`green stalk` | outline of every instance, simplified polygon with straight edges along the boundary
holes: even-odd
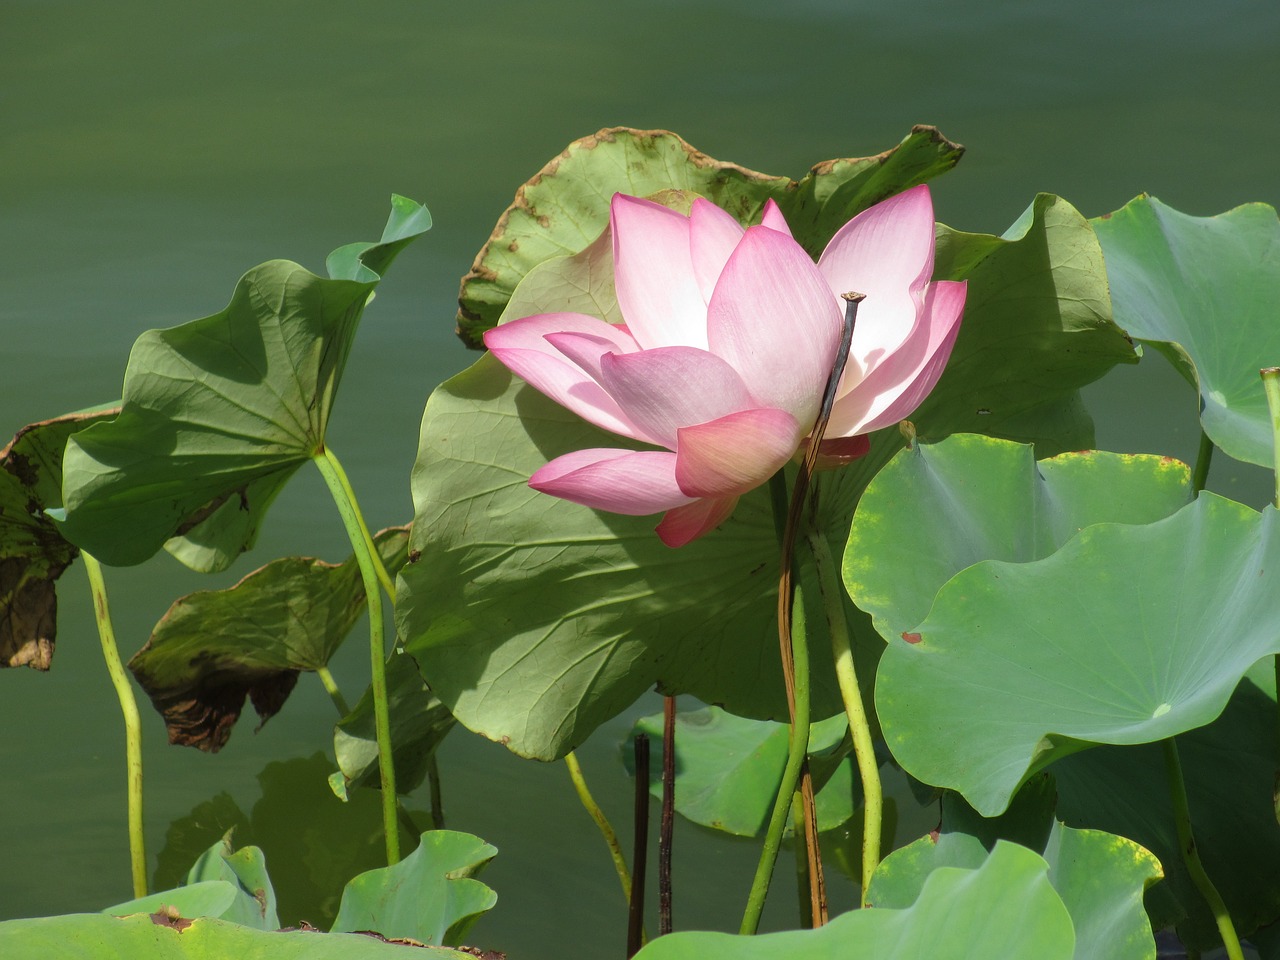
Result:
[[[373,695],[376,739],[378,748],[386,854],[388,865],[393,865],[401,859],[397,818],[397,796],[392,756],[386,676],[386,655],[382,603],[371,543],[354,497],[348,495],[349,485],[343,485],[341,470],[332,454],[325,448],[312,458],[329,488],[342,519],[361,571],[368,609],[370,628],[371,684]]]
[[[436,752],[432,751],[427,762],[427,770],[431,810],[430,811],[433,829],[444,830],[446,824],[443,809],[441,783]]]
[[[350,713],[350,709],[336,682],[326,665],[316,668],[316,673],[339,713],[339,717],[345,717]]]
[[[630,903],[632,882],[618,838],[606,816],[594,799],[587,785],[580,765],[575,754],[571,751],[563,757],[575,790],[583,806],[596,824],[607,846],[626,901]]]
[[[324,454],[333,468],[345,496],[354,509],[354,513],[360,532],[372,560],[378,580],[393,605],[396,603],[396,591],[394,581],[390,576],[383,563],[372,536],[360,511],[354,491],[342,466],[334,454],[326,448]]]
[[[1208,904],[1213,914],[1230,960],[1243,960],[1242,949],[1228,910],[1221,896],[1207,874],[1200,859],[1192,831],[1188,799],[1179,755],[1174,737],[1162,741],[1177,833],[1182,855],[1192,880]]]
[[[812,896],[808,858],[808,848],[806,843],[801,842],[801,838],[805,836],[803,797],[800,791],[796,791],[792,797],[791,816],[795,857],[799,926],[803,929],[811,929],[813,925],[811,908]]]
[[[146,862],[143,821],[141,730],[139,713],[131,685],[118,652],[111,620],[105,584],[99,563],[87,552],[81,551],[93,596],[95,617],[108,672],[120,704],[125,729],[126,747],[128,825],[133,891],[135,899],[147,896]]]
[[[1205,487],[1215,445],[1202,428],[1197,456],[1192,478],[1192,484],[1193,494],[1198,495]]]
[[[800,585],[796,582],[794,613],[791,632],[795,680],[795,718],[791,728],[789,753],[764,839],[764,845],[751,888],[740,931],[744,935],[754,935],[757,931],[786,823],[790,813],[807,752],[810,728],[809,663],[803,609],[803,597]],[[802,837],[797,836],[796,843],[803,842]]]
[[[811,530],[805,535],[813,555],[830,635],[838,684],[844,704],[864,794],[864,831],[863,835],[860,906],[865,907],[867,891],[873,874],[879,862],[883,813],[882,787],[866,710],[864,706],[857,678],[843,602],[843,589],[835,572],[836,566],[828,541],[820,533]]]

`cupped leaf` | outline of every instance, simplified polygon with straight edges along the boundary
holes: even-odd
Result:
[[[521,754],[550,760],[563,755],[654,684],[759,720],[786,717],[775,633],[778,549],[769,496],[762,488],[743,497],[730,520],[714,533],[672,552],[652,532],[656,519],[609,515],[531,492],[526,479],[551,459],[577,449],[630,444],[585,423],[512,377],[499,363],[487,357],[435,390],[427,405],[413,480],[416,515],[411,547],[422,559],[405,567],[397,606],[398,630],[437,694],[461,722]],[[961,334],[942,385],[912,417],[920,435],[941,439],[971,418],[983,426],[982,404],[994,402],[992,390],[1026,397],[1026,410],[1056,404],[1075,410],[1074,388],[1122,359],[1129,345],[1100,313],[1075,323],[1082,302],[1105,301],[1105,279],[1080,268],[1093,234],[1078,213],[1052,199],[1036,202],[1018,240],[968,236],[955,238],[950,276],[981,275],[983,295],[966,311]],[[595,243],[578,255],[551,260],[534,269],[513,297],[506,319],[571,308],[616,318],[609,244]],[[873,434],[870,453],[845,469],[822,475],[818,523],[836,550],[842,550],[854,503],[872,476],[903,445],[902,433],[893,428]],[[862,681],[869,686],[882,645],[861,613],[848,608]],[[1051,434],[1032,434],[1042,451],[1080,444],[1080,420],[1046,418]],[[814,671],[814,715],[828,716],[842,709],[825,658]],[[1009,337],[1012,303],[1016,301],[1024,336]]]
[[[248,846],[233,850],[229,837],[225,836],[197,859],[188,874],[186,884],[193,885],[208,881],[220,881],[233,885],[237,895],[235,899],[226,909],[216,914],[205,914],[263,930],[274,930],[280,927],[276,906],[276,896],[266,868],[265,858],[260,848]]]
[[[888,641],[898,640],[924,619],[940,587],[963,568],[982,560],[1029,561],[1047,557],[1083,528],[1101,522],[1147,523],[1170,516],[1192,497],[1188,467],[1166,457],[1123,455],[1099,451],[1065,454],[1036,463],[1032,447],[975,435],[954,435],[938,443],[918,443],[898,454],[867,487],[855,513],[844,558],[844,581],[856,605],[871,614],[879,632]]]
[[[788,725],[740,718],[715,707],[677,713],[675,743],[675,810],[697,824],[738,836],[756,836],[764,829],[781,780],[788,753]],[[815,799],[820,830],[832,830],[849,820],[861,798],[860,786],[852,771],[852,761],[843,757],[820,786]],[[813,724],[809,745],[810,754],[820,754],[840,745],[848,726],[843,714]],[[660,758],[663,718],[661,714],[638,720],[632,734],[647,733],[655,743]],[[661,765],[656,759],[651,765],[651,793],[661,797]],[[633,774],[630,749],[623,749],[624,763]]]
[[[65,537],[111,565],[142,563],[174,536],[188,541],[173,548],[176,556],[202,570],[223,569],[255,540],[264,512],[292,473],[322,450],[327,423],[362,312],[377,282],[322,279],[292,262],[276,260],[253,268],[240,280],[225,311],[166,330],[148,331],[135,342],[125,376],[123,408],[118,418],[81,432],[68,443],[64,468]],[[414,232],[363,253],[386,266],[387,252],[418,234]]]
[[[1280,561],[1275,509],[1261,513],[1207,493],[1167,519],[1143,526],[1102,524],[1087,528],[1047,559],[1020,564],[989,560],[962,570],[940,590],[930,615],[910,641],[891,641],[881,661],[875,699],[888,745],[906,770],[926,782],[958,789],[984,816],[999,813],[1028,774],[1089,745],[1150,743],[1205,725],[1219,715],[1245,672],[1262,657],[1280,650],[1273,624],[1280,618],[1280,600],[1267,573]]]
[[[1144,890],[1162,876],[1160,864],[1152,854],[1127,838],[1093,830],[1076,830],[1055,821],[1046,842],[1037,847],[1048,864],[1047,878],[1069,911],[1075,935],[1074,960],[1154,960],[1155,945],[1150,924],[1143,907]],[[943,867],[977,869],[992,855],[977,838],[960,832],[926,836],[889,855],[877,871],[868,892],[869,902],[877,908],[902,909],[915,903],[931,873]]]
[[[219,919],[205,918],[189,919],[160,912],[120,918],[92,913],[0,922],[0,953],[6,957],[57,958],[75,957],[79,960],[116,960],[122,956],[144,960],[266,960],[405,960],[406,946],[369,935],[304,931],[266,932]],[[421,947],[412,956],[428,960],[475,960],[475,954],[445,948]]]
[[[975,870],[943,865],[928,874],[914,903],[902,909],[877,908],[852,911],[837,917],[820,929],[743,937],[717,933],[677,933],[655,939],[637,954],[638,960],[844,960],[905,960],[929,956],[930,960],[967,960],[1002,957],[1034,957],[1040,960],[1072,960],[1075,940],[1071,916],[1050,883],[1045,860],[1030,850],[1003,842]]]
[[[480,349],[482,332],[496,325],[517,286],[536,265],[555,257],[576,254],[595,242],[609,223],[609,201],[615,192],[644,197],[670,190],[682,190],[711,199],[744,222],[757,222],[768,198],[780,205],[796,238],[816,257],[836,230],[858,212],[884,198],[948,170],[958,162],[964,148],[947,140],[933,127],[917,126],[900,144],[873,158],[831,160],[817,165],[801,181],[763,174],[705,156],[672,132],[609,128],[574,142],[518,190],[513,204],[506,210],[460,286],[457,329],[466,344]]]
[[[392,209],[380,239],[377,243],[359,242],[345,245],[333,251],[326,259],[326,269],[331,279],[343,279],[361,282],[376,282],[384,276],[391,263],[408,244],[432,227],[432,218],[428,208],[408,198],[393,193],[391,200]]]
[[[148,643],[131,658],[129,667],[167,724],[170,742],[216,753],[225,744],[248,696],[264,723],[282,707],[297,681],[299,673],[324,667],[367,607],[360,570],[354,556],[337,565],[313,558],[290,557],[272,561],[225,590],[196,592],[176,601],[154,629]],[[378,532],[374,541],[389,572],[398,570],[407,557],[408,527],[394,527]]]
[[[1275,209],[1262,203],[1247,204],[1213,217],[1194,217],[1176,211],[1152,197],[1141,196],[1115,212],[1092,221],[1104,250],[1116,321],[1133,335],[1164,353],[1201,395],[1201,426],[1212,441],[1234,458],[1270,468],[1273,463],[1273,435],[1267,404],[1258,379],[1258,369],[1280,364],[1280,325],[1276,321],[1280,292],[1280,224]]]
[[[375,930],[387,938],[405,938],[436,945],[456,945],[479,917],[495,905],[498,895],[474,877],[497,853],[496,848],[469,834],[437,829],[423,834],[416,850],[395,865],[370,871],[355,877],[345,888],[337,917],[332,928],[334,932]]]
[[[224,880],[203,880],[172,890],[159,892],[105,909],[100,913],[117,917],[159,913],[163,915],[173,914],[190,918],[199,917],[222,918],[237,907],[241,894],[238,884]]]
[[[1223,713],[1213,723],[1181,734],[1177,741],[1185,778],[1194,833],[1202,862],[1227,905],[1239,934],[1250,937],[1256,928],[1280,918],[1280,833],[1277,829],[1272,799],[1275,771],[1275,699],[1247,679],[1237,689]],[[1121,747],[1102,746],[1064,758],[1052,766],[1059,792],[1058,816],[1068,823],[1097,828],[1132,838],[1160,858],[1167,878],[1147,891],[1147,910],[1155,927],[1176,926],[1179,938],[1193,949],[1207,950],[1220,943],[1220,933],[1203,897],[1188,874],[1180,849],[1170,798],[1163,749],[1153,744]],[[1259,664],[1272,673],[1270,661]]]
[[[393,760],[397,792],[409,794],[422,783],[428,772],[430,759],[439,745],[456,724],[452,715],[425,683],[413,657],[396,651],[388,660],[386,674]],[[380,781],[371,685],[355,707],[335,728],[334,749],[339,769],[330,780],[338,797],[346,800],[348,789],[354,786],[379,787]]]
[[[57,624],[56,581],[78,554],[77,549],[63,538],[56,523],[43,511],[61,507],[62,460],[66,440],[71,434],[118,412],[118,407],[108,406],[71,414],[24,426],[0,452],[0,667],[28,666],[43,671],[50,667],[56,642]]]

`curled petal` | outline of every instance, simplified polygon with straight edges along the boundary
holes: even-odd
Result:
[[[611,216],[616,294],[624,319],[640,345],[646,349],[663,346],[682,345],[706,348],[706,304],[696,278],[690,252],[690,220],[677,212],[651,201],[615,194],[611,206]]]
[[[690,215],[690,249],[693,268],[704,302],[709,302],[720,274],[733,251],[743,237],[744,229],[730,214],[704,198],[698,197],[693,202]]]
[[[710,422],[684,428],[679,431],[676,453],[675,477],[680,489],[690,496],[716,498],[741,495],[764,483],[792,457],[804,432],[797,421],[786,411],[764,408],[734,413]]]
[[[659,444],[675,450],[678,428],[713,420],[755,405],[751,395],[739,374],[725,361],[706,351],[688,347],[666,347],[624,355],[606,355],[601,358],[600,381],[632,423],[656,439]]]
[[[911,331],[933,269],[935,229],[931,199],[927,186],[921,185],[884,200],[856,216],[834,235],[819,259],[819,268],[835,294],[858,292],[867,295],[859,310],[853,350],[861,370],[870,370],[899,347]]]
[[[908,342],[835,402],[826,435],[831,438],[872,432],[908,417],[925,398],[940,378],[958,335],[968,282],[938,281],[928,286],[919,325]]]
[[[713,530],[729,517],[738,502],[738,496],[718,499],[705,499],[668,511],[656,528],[656,532],[666,545],[673,548],[681,547]]]
[[[801,247],[789,237],[762,225],[749,228],[727,263],[708,308],[708,332],[711,351],[729,362],[742,376],[760,406],[785,410],[808,429],[816,417],[823,388],[831,372],[842,328],[842,315],[823,277]]]
[[[681,492],[675,480],[675,454],[663,451],[634,451],[611,448],[590,448],[563,455],[543,466],[529,479],[529,486],[538,491],[596,509],[627,515],[646,515],[673,509],[689,503],[695,499]]]
[[[649,437],[635,426],[609,394],[580,366],[560,351],[547,337],[569,333],[581,334],[610,344],[621,354],[640,349],[626,329],[586,315],[571,313],[537,315],[508,322],[484,332],[485,345],[509,369],[544,394],[589,422],[611,432],[650,442]]]

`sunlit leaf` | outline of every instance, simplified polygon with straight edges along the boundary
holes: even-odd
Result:
[[[340,565],[311,558],[292,557],[275,560],[225,590],[195,592],[176,601],[154,629],[146,645],[128,662],[131,670],[167,723],[170,742],[217,753],[226,742],[248,696],[263,722],[278,712],[296,684],[299,673],[324,667],[367,607],[360,570],[353,556]],[[408,537],[406,526],[381,530],[374,539],[386,566],[393,572],[405,563]]]
[[[372,870],[355,877],[345,888],[333,932],[375,930],[389,938],[407,938],[428,944],[457,945],[479,916],[494,906],[498,895],[474,877],[497,853],[497,849],[470,834],[441,830],[426,832],[413,852],[393,866]]]
[[[1280,649],[1274,625],[1280,618],[1280,598],[1267,574],[1280,560],[1274,508],[1261,513],[1207,493],[1169,518],[1143,526],[1104,524],[1088,527],[1049,558],[1028,563],[988,561],[966,568],[944,585],[914,642],[891,641],[880,664],[876,701],[887,742],[905,769],[926,782],[958,789],[982,814],[1000,813],[1025,777],[1056,759],[1097,743],[1133,744],[1157,741],[1207,724],[1219,715],[1243,675],[1257,660]]]
[[[118,418],[83,431],[68,443],[63,488],[66,511],[63,535],[107,564],[126,565],[144,562],[171,538],[186,538],[172,549],[179,559],[201,570],[223,569],[254,542],[265,511],[294,470],[321,451],[332,406],[363,309],[377,281],[325,280],[288,261],[276,260],[253,268],[239,282],[227,308],[215,315],[165,330],[148,331],[135,342],[125,376],[123,408]],[[361,254],[366,262],[388,249],[377,245]],[[392,241],[396,249],[417,233]]]
[[[225,910],[215,915],[219,918],[264,930],[277,930],[280,926],[276,906],[276,898],[272,883],[268,875],[264,855],[259,848],[251,846],[233,849],[229,838],[225,837],[199,857],[188,873],[186,883],[190,885],[212,880],[218,880],[234,885],[237,895],[235,901]]]
[[[1234,458],[1268,467],[1273,465],[1273,437],[1268,408],[1258,375],[1260,368],[1280,365],[1280,325],[1277,321],[1277,306],[1280,302],[1280,224],[1275,209],[1262,203],[1247,204],[1213,217],[1194,217],[1179,212],[1151,197],[1141,196],[1115,212],[1093,221],[1104,250],[1116,321],[1131,334],[1160,350],[1201,394],[1201,425],[1212,441]]]
[[[518,191],[514,202],[503,215],[463,281],[459,296],[458,332],[469,345],[480,348],[482,331],[496,325],[516,287],[536,265],[554,257],[576,254],[597,239],[608,224],[609,201],[615,191],[645,197],[667,190],[685,190],[711,199],[743,221],[757,221],[766,201],[772,197],[781,207],[798,239],[816,256],[837,228],[859,211],[884,198],[948,170],[957,163],[964,149],[946,139],[933,127],[916,127],[901,143],[876,157],[834,160],[818,164],[801,181],[758,173],[731,163],[713,160],[668,131],[643,131],[620,127],[606,129],[572,143]]]

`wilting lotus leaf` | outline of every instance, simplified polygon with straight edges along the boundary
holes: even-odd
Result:
[[[1165,457],[1125,455],[1098,451],[1065,454],[1036,463],[1032,447],[973,435],[956,435],[936,444],[919,443],[897,455],[868,486],[854,515],[844,559],[844,581],[855,603],[870,614],[885,640],[898,640],[925,618],[941,585],[962,569],[981,560],[1030,561],[1048,556],[1084,527],[1101,522],[1147,523],[1170,515],[1187,503],[1191,495],[1189,471],[1183,463]]]
[[[927,957],[931,960],[972,960],[976,958],[1034,957],[1038,960],[1072,960],[1075,940],[1071,917],[1049,880],[1047,862],[1034,852],[1010,843],[1001,843],[975,870],[945,865],[929,872],[914,903],[902,909],[859,909],[839,916],[820,929],[742,937],[718,933],[677,933],[655,939],[637,954],[637,960],[904,960]]]
[[[1280,365],[1280,325],[1277,321],[1277,306],[1280,302],[1280,224],[1275,209],[1262,203],[1247,204],[1213,217],[1190,217],[1145,195],[1093,222],[1104,251],[1116,321],[1133,336],[1148,342],[1167,356],[1200,394],[1202,428],[1214,443],[1234,458],[1268,467],[1273,464],[1273,434],[1267,404],[1258,377],[1259,368]]]
[[[389,938],[408,938],[427,944],[456,945],[480,916],[495,905],[498,896],[475,877],[497,853],[496,848],[469,834],[443,830],[425,832],[415,850],[397,864],[363,873],[346,885],[333,931],[375,930]]]
[[[167,723],[170,742],[215,752],[225,744],[248,695],[263,723],[280,710],[296,683],[300,672],[324,667],[367,607],[360,570],[353,557],[338,565],[311,558],[289,557],[273,561],[225,590],[196,592],[176,601],[154,629],[146,645],[129,661],[129,667]],[[374,540],[388,570],[393,572],[405,563],[408,535],[406,526],[379,531]]]
[[[397,607],[398,630],[442,701],[463,724],[524,754],[549,760],[562,755],[655,684],[755,719],[776,719],[787,715],[777,661],[775,618],[778,549],[769,496],[761,488],[742,498],[732,518],[713,534],[672,552],[652,532],[656,519],[608,515],[535,493],[525,485],[530,474],[558,455],[589,447],[628,445],[626,441],[593,428],[525,385],[488,356],[437,389],[428,402],[413,479],[416,512],[412,547],[422,559],[405,567]],[[1074,411],[1074,390],[1132,352],[1105,316],[1105,278],[1079,266],[1099,261],[1089,225],[1060,200],[1040,198],[1014,240],[955,234],[949,242],[949,277],[972,270],[980,296],[966,310],[959,342],[937,392],[912,417],[920,436],[940,439],[971,420],[983,425],[982,405],[1011,397],[1009,411],[1030,410],[1047,395]],[[507,318],[571,308],[616,317],[609,246],[597,243],[580,253],[538,265],[513,296]],[[819,523],[835,551],[842,550],[854,503],[870,478],[904,443],[893,427],[872,436],[871,453],[842,471],[822,475]],[[882,643],[850,606],[861,680],[869,686]],[[841,712],[832,673],[823,657],[814,661],[814,710],[817,717]],[[1092,436],[1090,420],[1047,419],[1055,433],[1031,437],[1051,451]],[[1009,337],[1011,322],[1026,335]]]
[[[903,767],[926,782],[958,789],[984,816],[999,813],[1027,775],[1089,745],[1150,743],[1206,725],[1219,715],[1245,672],[1259,659],[1280,649],[1273,626],[1280,618],[1280,599],[1268,574],[1280,561],[1276,511],[1269,507],[1262,514],[1205,492],[1199,499],[1165,520],[1142,526],[1102,524],[1087,528],[1047,559],[1020,564],[989,560],[964,569],[944,585],[912,641],[891,640],[881,661],[875,700],[887,743]]]
[[[445,706],[431,693],[412,657],[404,653],[393,653],[387,662],[386,677],[392,750],[397,792],[407,795],[423,782],[433,753],[456,722]],[[334,776],[335,792],[344,799],[350,786],[379,786],[380,780],[371,685],[355,707],[335,728],[334,748],[339,770]]]
[[[0,667],[28,666],[40,670],[49,670],[56,641],[57,596],[55,582],[78,554],[77,549],[63,539],[57,525],[44,511],[61,506],[62,457],[68,435],[115,414],[118,408],[104,407],[93,410],[70,414],[23,427],[0,453]]]
[[[1046,842],[1039,849],[1048,864],[1048,879],[1070,913],[1075,935],[1074,960],[1150,960],[1156,952],[1151,927],[1143,907],[1143,891],[1161,876],[1160,864],[1152,854],[1127,838],[1094,830],[1077,830],[1055,822]],[[946,833],[921,838],[889,855],[877,871],[867,894],[875,908],[903,909],[915,903],[932,871],[945,867],[977,869],[991,856],[977,838],[961,833]]]
[[[126,565],[144,562],[171,538],[182,538],[171,549],[182,562],[204,571],[223,569],[254,542],[265,510],[294,471],[322,450],[328,420],[360,317],[377,281],[325,280],[290,262],[277,260],[253,268],[240,280],[226,309],[210,317],[143,334],[134,345],[125,376],[123,408],[118,418],[81,432],[68,443],[63,488],[66,513],[63,535],[107,564]],[[425,213],[416,219],[401,200],[392,214],[386,241],[360,253],[365,266],[375,261],[385,268],[391,254],[427,227]]]
[[[757,836],[765,827],[780,783],[788,752],[788,726],[782,723],[742,719],[715,707],[677,713],[675,743],[675,808],[682,816],[700,825],[739,836]],[[860,786],[852,771],[852,760],[842,759],[817,792],[816,803],[820,830],[832,830],[850,819],[861,796]],[[840,714],[812,725],[809,748],[812,755],[837,747],[847,730],[847,720]],[[661,796],[661,745],[663,718],[661,714],[638,720],[632,734],[647,733],[656,747],[650,769],[651,793]],[[634,775],[629,737],[623,755],[626,766]]]
[[[457,330],[467,344],[480,349],[482,332],[496,325],[515,289],[535,266],[550,259],[580,252],[597,239],[608,224],[610,199],[615,192],[645,197],[672,189],[705,196],[746,222],[757,222],[766,201],[772,198],[782,209],[797,239],[816,257],[836,229],[861,210],[905,188],[923,182],[955,166],[964,150],[931,127],[916,127],[899,145],[875,157],[820,162],[801,181],[763,174],[705,156],[676,135],[666,131],[643,131],[620,127],[606,129],[572,143],[519,190],[461,284]]]

